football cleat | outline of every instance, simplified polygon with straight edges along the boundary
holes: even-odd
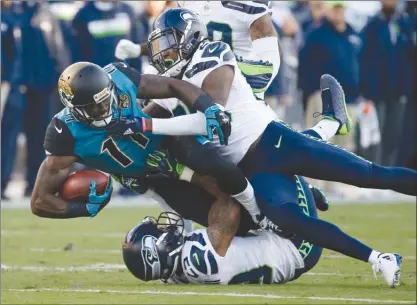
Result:
[[[393,254],[389,253],[382,253],[378,255],[377,263],[372,266],[375,278],[377,279],[376,273],[381,272],[385,280],[389,287],[394,288],[399,285],[400,281],[401,271],[402,256],[396,253]]]
[[[344,135],[348,134],[353,127],[352,122],[347,110],[345,99],[345,95],[342,87],[336,79],[332,76],[328,74],[323,74],[320,80],[322,103],[323,106],[322,111],[323,119],[328,119],[336,121],[340,123],[340,126],[336,134],[339,135]]]

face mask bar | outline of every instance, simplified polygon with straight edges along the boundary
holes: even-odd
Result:
[[[157,69],[160,74],[164,73],[171,69],[178,64],[184,60],[181,54],[181,44],[179,40],[179,33],[174,29],[170,29],[158,33],[152,34],[149,40],[148,47],[150,51],[150,61],[153,66]],[[170,50],[174,51],[177,55],[176,59],[169,58],[164,58],[164,53]]]
[[[91,114],[89,114],[85,106],[75,107],[75,105],[72,109],[72,111],[77,118],[78,119],[94,127],[101,128],[108,127],[111,122],[113,117],[113,113],[118,110],[118,100],[117,96],[116,89],[112,83],[111,88],[106,88],[102,91],[94,96],[94,103],[99,104],[108,101],[110,105],[109,106],[107,113],[103,115],[98,118],[94,118]],[[86,106],[91,105],[91,103]]]

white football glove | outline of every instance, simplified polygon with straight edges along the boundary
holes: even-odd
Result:
[[[140,56],[141,52],[141,46],[138,44],[136,44],[131,41],[126,39],[121,39],[123,40],[120,40],[116,47],[115,52],[115,57],[121,60],[124,60],[132,58],[136,58]]]

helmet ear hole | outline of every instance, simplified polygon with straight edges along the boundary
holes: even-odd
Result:
[[[200,31],[198,31],[194,33],[193,38],[197,40],[198,39],[200,35]]]

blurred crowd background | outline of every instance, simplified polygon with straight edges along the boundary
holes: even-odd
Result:
[[[282,119],[298,129],[314,125],[321,110],[320,87],[320,75],[330,73],[338,79],[344,88],[350,114],[355,124],[355,130],[350,135],[336,139],[335,143],[372,161],[389,166],[404,166],[416,168],[416,121],[417,111],[415,79],[416,75],[416,2],[396,0],[375,1],[274,1],[272,18],[280,39],[283,55],[280,71],[266,95],[266,99]],[[102,66],[117,60],[114,56],[114,50],[119,40],[126,38],[138,43],[146,41],[155,17],[168,7],[177,6],[176,1],[2,1],[1,8],[1,199],[19,196],[30,196],[39,166],[45,157],[43,146],[44,133],[52,116],[62,108],[56,90],[58,77],[65,67],[76,61],[90,61]],[[148,58],[141,57],[128,63],[142,71],[148,63]],[[336,192],[332,185],[322,184],[327,192]]]

